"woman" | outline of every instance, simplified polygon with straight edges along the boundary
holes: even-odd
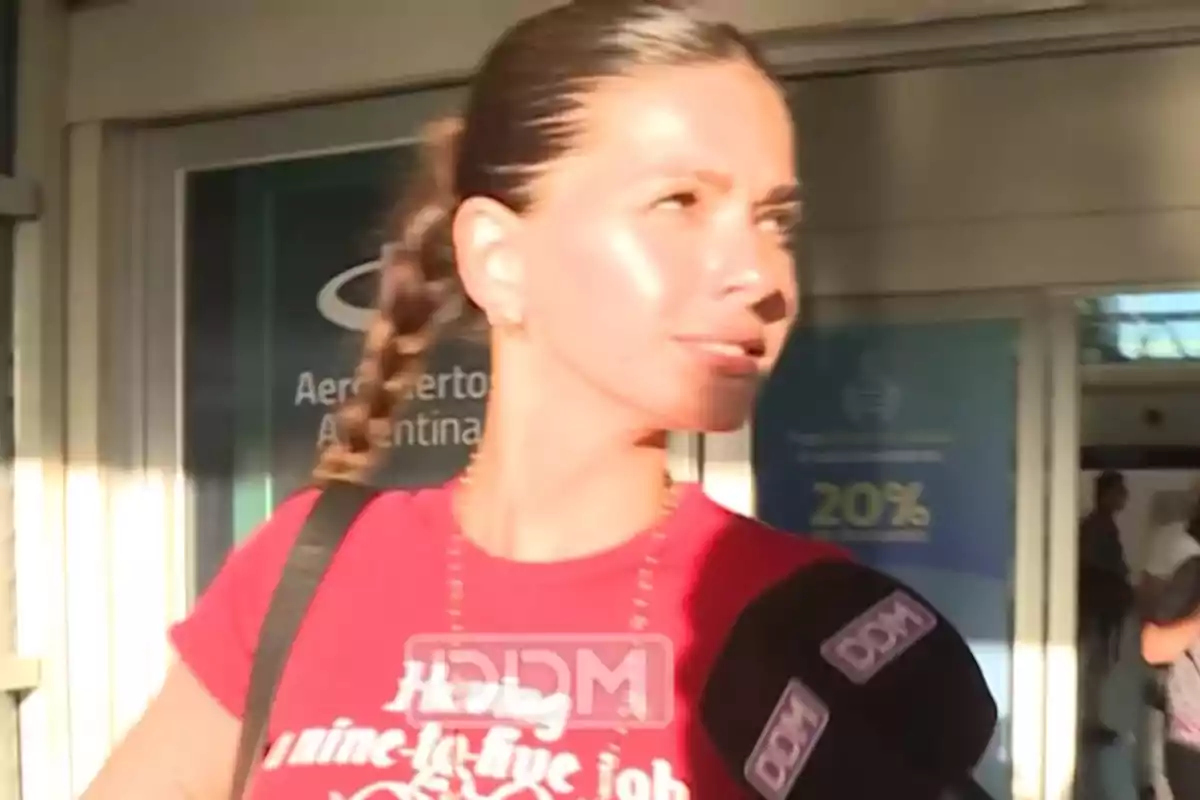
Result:
[[[364,479],[389,441],[391,420],[430,343],[479,315],[489,323],[494,372],[483,441],[464,476],[439,489],[385,493],[357,520],[325,578],[295,643],[275,704],[267,754],[248,794],[255,800],[463,797],[735,797],[741,794],[698,729],[693,710],[707,668],[739,609],[763,588],[803,564],[838,553],[726,512],[691,486],[673,486],[667,475],[667,430],[730,431],[746,422],[761,374],[775,359],[796,311],[797,295],[789,237],[798,214],[791,122],[784,95],[748,42],[730,27],[702,20],[677,2],[576,2],[527,19],[505,33],[481,65],[461,120],[439,126],[425,176],[401,217],[399,256],[383,273],[378,318],[367,335],[356,397],[342,412],[341,444],[322,454],[317,477]],[[217,800],[227,794],[254,644],[286,552],[315,496],[311,491],[285,502],[249,543],[234,554],[172,639],[179,656],[160,693],[85,795],[87,800]],[[674,648],[676,696],[644,701],[675,706],[672,717],[636,729],[545,719],[441,727],[413,713],[434,672],[404,647],[413,636],[445,634],[651,634],[668,637]],[[352,728],[358,745],[338,746]]]
[[[1188,519],[1168,524],[1156,531],[1150,545],[1143,578],[1139,591],[1143,620],[1141,650],[1146,663],[1163,669],[1162,682],[1166,728],[1162,756],[1163,771],[1172,796],[1177,800],[1200,798],[1200,483],[1192,487],[1192,505]]]

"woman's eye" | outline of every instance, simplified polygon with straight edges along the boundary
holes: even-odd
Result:
[[[656,202],[656,207],[661,209],[672,210],[689,210],[700,204],[700,197],[696,192],[688,191],[681,191],[672,193],[662,198]]]
[[[795,211],[788,209],[779,209],[764,214],[759,218],[758,225],[766,233],[786,238],[792,235],[799,221]]]

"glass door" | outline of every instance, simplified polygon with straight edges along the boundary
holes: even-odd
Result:
[[[140,132],[134,144],[139,232],[132,278],[145,311],[141,365],[130,370],[144,397],[144,440],[137,443],[155,465],[169,465],[171,476],[164,497],[164,563],[169,564],[168,599],[172,616],[180,617],[221,564],[231,546],[264,519],[275,504],[307,482],[320,442],[332,434],[332,411],[351,386],[363,329],[369,320],[379,266],[390,238],[389,207],[413,168],[417,138],[424,123],[456,108],[458,91],[440,91]],[[478,431],[482,399],[486,392],[486,358],[477,349],[446,347],[434,357],[432,388],[418,393],[398,431],[410,452],[395,455],[383,481],[406,484],[438,481],[458,468]]]
[[[707,437],[703,475],[710,476],[709,453],[720,454],[711,480],[716,497],[740,506],[775,526],[839,542],[867,564],[893,574],[927,597],[970,641],[1000,709],[1000,726],[977,776],[994,798],[1031,798],[1041,796],[1044,686],[1043,646],[1045,381],[1041,307],[1028,296],[965,295],[956,297],[815,301],[813,317],[795,332],[762,395],[752,428],[733,436]],[[727,466],[740,460],[741,471]]]
[[[402,180],[415,168],[415,145],[402,145],[189,172],[185,180],[184,467],[193,480],[195,538],[207,546],[197,553],[201,586],[218,566],[219,551],[249,534],[284,497],[308,484],[317,449],[335,438],[334,412],[351,389],[362,336],[371,319],[377,275],[391,238],[388,207]],[[478,343],[444,342],[396,427],[396,449],[375,481],[392,486],[428,485],[446,480],[460,469],[480,435],[489,376],[487,350]]]

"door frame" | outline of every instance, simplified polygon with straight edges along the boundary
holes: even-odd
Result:
[[[994,292],[978,291],[930,296],[883,296],[867,298],[818,297],[810,301],[811,323],[817,325],[859,321],[910,323],[999,318],[1020,321],[1017,358],[1017,444],[1016,455],[1013,574],[1011,705],[1008,748],[1011,762],[1013,800],[1067,797],[1060,792],[1044,794],[1047,692],[1046,623],[1047,562],[1045,557],[1048,408],[1047,362],[1048,354],[1046,294],[1040,290]],[[706,492],[719,502],[740,513],[753,516],[756,508],[751,429],[750,424],[731,434],[708,434],[703,440],[701,473]]]
[[[1122,294],[1200,291],[1200,283],[1174,281],[1110,285],[1079,285],[1046,289],[1045,342],[1047,356],[1049,419],[1054,421],[1047,438],[1048,471],[1046,475],[1048,496],[1046,558],[1046,692],[1044,797],[1048,800],[1073,800],[1078,763],[1078,701],[1079,679],[1077,639],[1078,539],[1080,496],[1081,409],[1083,388],[1078,301]]]

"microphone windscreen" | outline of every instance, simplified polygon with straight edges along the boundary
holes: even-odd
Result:
[[[903,796],[909,800],[939,800],[949,787],[964,784],[988,747],[996,725],[997,709],[982,673],[966,642],[923,597],[889,576],[849,561],[826,561],[798,570],[751,601],[738,617],[709,674],[700,705],[702,722],[717,749],[736,775],[766,798],[807,797]]]

